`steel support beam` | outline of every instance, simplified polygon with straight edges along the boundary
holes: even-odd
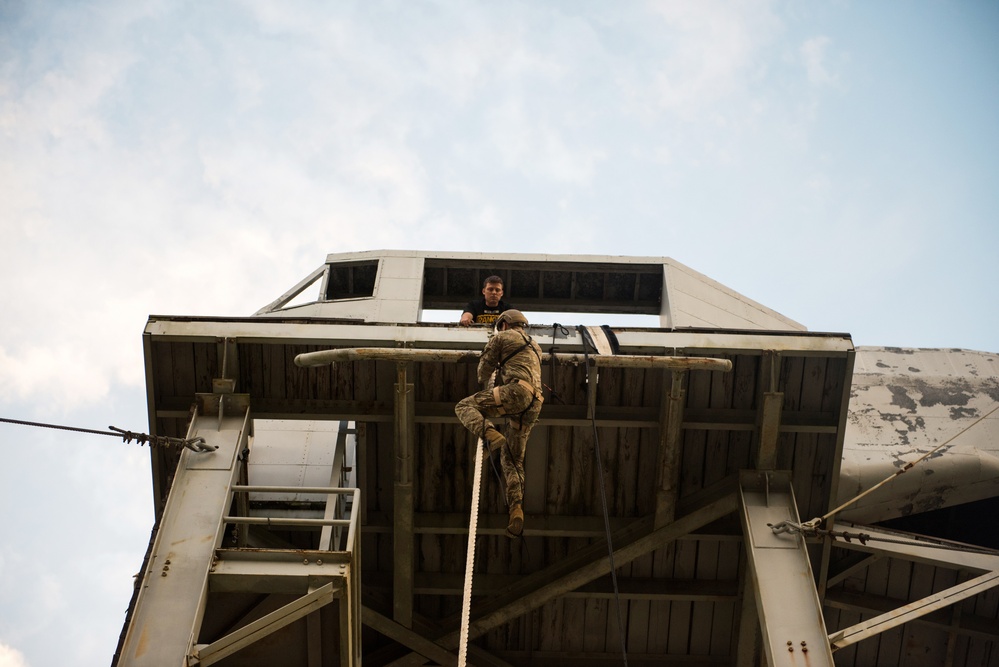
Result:
[[[265,616],[240,628],[210,644],[197,646],[190,656],[189,664],[206,666],[218,662],[240,650],[332,602],[336,593],[332,581]]]
[[[756,586],[751,569],[747,568],[743,576],[742,597],[740,609],[737,644],[735,648],[735,656],[734,663],[735,667],[755,667],[757,664],[760,631],[759,618],[756,607],[754,590]]]
[[[215,549],[220,545],[224,525],[222,518],[231,503],[231,487],[238,479],[239,466],[237,457],[246,446],[250,424],[248,396],[231,394],[199,395],[199,408],[190,424],[187,437],[204,437],[207,445],[219,447],[215,452],[198,453],[185,449],[182,453],[160,524],[118,662],[119,667],[159,666],[165,664],[182,665],[197,635],[204,612],[209,572]]]
[[[832,544],[836,547],[849,550],[893,557],[934,566],[983,571],[999,571],[999,555],[972,551],[962,549],[963,545],[942,540],[936,540],[879,527],[842,523],[838,523],[837,530],[846,531],[852,534],[864,534],[865,540],[853,539],[848,542],[839,538]],[[954,545],[953,549],[945,548],[949,545]]]
[[[341,421],[338,427],[335,444],[329,485],[332,487],[341,486],[346,455],[347,443],[347,422]],[[324,525],[321,532],[319,544],[321,549],[336,550],[343,548],[342,541],[342,529],[331,525]],[[344,517],[345,513],[346,501],[345,497],[340,495],[328,496],[323,519],[328,521]]]
[[[924,598],[910,603],[902,607],[829,635],[829,640],[835,651],[903,624],[909,621],[973,596],[999,585],[999,571],[993,571]]]
[[[790,481],[790,472],[743,471],[740,475],[740,489],[744,535],[749,564],[755,583],[754,589],[764,651],[769,666],[788,664],[786,656],[800,656],[812,667],[832,667],[834,663],[825,630],[825,625],[804,540],[800,534],[791,533],[775,534],[770,526],[786,521],[798,522],[798,514]]]

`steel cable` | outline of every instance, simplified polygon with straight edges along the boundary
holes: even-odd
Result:
[[[108,427],[111,431],[102,431],[79,427],[12,419],[0,417],[0,422],[28,426],[83,433],[119,437],[126,443],[136,442],[141,445],[148,444],[159,447],[183,446],[196,452],[216,451],[217,447],[207,445],[204,438],[199,438],[186,439],[132,432],[112,426]]]

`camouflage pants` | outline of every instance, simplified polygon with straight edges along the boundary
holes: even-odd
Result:
[[[482,437],[487,428],[496,425],[489,419],[506,416],[505,429],[499,429],[506,438],[506,446],[501,450],[500,459],[506,486],[507,504],[522,503],[524,476],[524,460],[528,438],[541,410],[543,399],[540,394],[536,397],[524,386],[514,383],[499,387],[499,403],[497,403],[492,388],[480,391],[460,401],[454,409],[460,422],[477,438]]]

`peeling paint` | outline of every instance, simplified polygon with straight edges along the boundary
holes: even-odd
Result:
[[[930,407],[940,404],[962,406],[966,405],[972,396],[968,391],[967,383],[962,387],[957,386],[945,387],[933,387],[926,385],[918,387],[922,396],[919,402],[921,406]]]
[[[999,404],[999,368],[997,355],[965,350],[911,350],[876,348],[858,348],[858,361],[853,380],[838,498],[839,503],[885,479],[943,442],[955,439],[945,449],[935,452],[911,470],[843,512],[844,517],[864,523],[930,511],[999,494],[999,415],[985,423],[975,423]],[[905,363],[897,363],[899,354],[910,355]]]
[[[976,418],[979,416],[979,412],[976,408],[953,407],[950,411],[951,419],[956,420],[966,418]]]
[[[911,412],[916,412],[917,403],[909,396],[906,388],[898,385],[888,385],[887,387],[892,395],[891,405],[896,405]]]

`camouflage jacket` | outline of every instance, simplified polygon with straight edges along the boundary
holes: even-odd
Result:
[[[506,384],[513,380],[524,380],[531,384],[539,394],[541,390],[541,349],[525,332],[517,328],[512,328],[495,334],[488,342],[480,358],[477,375],[480,384],[485,385],[493,372],[503,363],[502,378],[497,379],[496,384]]]

